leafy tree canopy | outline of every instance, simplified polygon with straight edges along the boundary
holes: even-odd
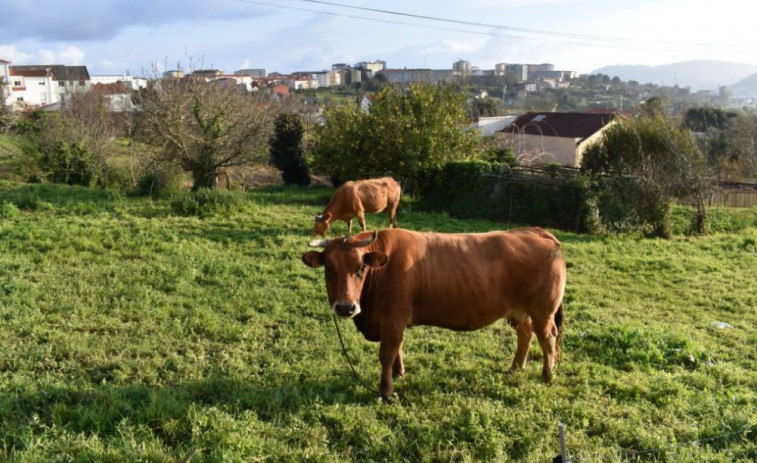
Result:
[[[639,223],[651,225],[651,234],[665,237],[669,233],[667,219],[670,203],[675,198],[693,200],[697,207],[696,228],[701,234],[705,230],[705,196],[711,185],[711,173],[705,157],[690,132],[659,115],[649,115],[635,120],[624,120],[605,131],[600,142],[587,148],[581,167],[594,174],[612,172],[619,175],[616,180],[633,185],[634,197],[629,197],[629,188],[618,189],[618,193],[627,197],[617,199],[634,207]]]
[[[389,174],[412,179],[423,165],[479,157],[481,149],[480,138],[470,129],[466,109],[465,95],[450,85],[417,84],[405,89],[387,86],[373,96],[371,106],[367,112],[353,105],[339,105],[327,109],[324,114],[324,124],[316,128],[316,135],[313,146],[313,153],[316,166],[330,175],[337,182]]]

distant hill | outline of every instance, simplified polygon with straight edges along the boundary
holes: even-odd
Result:
[[[682,88],[689,87],[692,91],[705,90],[716,90],[722,86],[730,87],[757,72],[757,66],[748,64],[731,62],[706,60],[696,60],[657,66],[626,65],[605,66],[594,71],[593,74],[600,73],[613,77],[617,76],[624,81],[636,81],[642,84],[647,83],[670,86],[677,85]]]
[[[740,95],[757,96],[757,74],[753,74],[748,77],[738,82],[732,86],[729,86],[729,90],[730,89],[734,95]]]

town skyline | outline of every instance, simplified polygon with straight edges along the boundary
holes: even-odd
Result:
[[[697,59],[713,59],[757,65],[757,33],[748,23],[748,15],[740,14],[741,2],[724,0],[715,4],[698,0],[642,0],[629,5],[588,0],[480,0],[416,5],[387,0],[379,11],[360,1],[338,3],[307,0],[286,0],[271,2],[224,0],[211,4],[194,0],[185,1],[179,10],[171,1],[79,0],[47,5],[43,11],[27,2],[13,2],[5,6],[0,22],[0,57],[18,65],[46,63],[69,65],[86,64],[93,75],[123,74],[142,75],[157,67],[163,71],[193,62],[196,68],[214,68],[232,72],[237,69],[261,68],[284,73],[330,69],[331,64],[384,60],[389,68],[445,69],[461,58],[482,69],[493,69],[496,63],[553,63],[555,67],[585,74],[609,65],[657,65]]]

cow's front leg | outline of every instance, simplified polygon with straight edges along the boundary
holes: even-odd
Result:
[[[404,376],[405,372],[405,366],[404,368],[403,357],[402,346],[405,341],[402,341],[399,348],[396,358],[393,365],[393,376],[395,377],[399,376],[400,377]]]
[[[365,216],[363,212],[364,211],[358,211],[357,214],[357,218],[363,232],[364,231],[366,230],[366,225]]]
[[[350,234],[351,236],[352,222],[352,218],[351,218],[347,221],[348,227],[348,234]]]
[[[393,391],[393,374],[397,362],[399,362],[400,367],[404,372],[404,367],[402,363],[400,351],[402,343],[402,330],[389,333],[383,333],[381,338],[379,350],[379,356],[381,367],[380,395],[384,403],[390,403]]]

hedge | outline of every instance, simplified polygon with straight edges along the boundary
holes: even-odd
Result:
[[[574,175],[562,176],[556,171],[551,175],[533,175],[521,169],[504,164],[481,161],[462,161],[427,167],[422,170],[417,181],[417,192],[420,198],[416,207],[422,210],[439,212],[444,211],[453,216],[464,218],[480,218],[523,225],[540,226],[586,233],[596,232],[599,226],[595,194],[586,178]]]

